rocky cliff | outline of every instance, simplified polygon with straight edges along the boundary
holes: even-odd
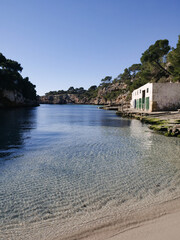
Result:
[[[97,93],[96,97],[91,97],[86,95],[85,93],[81,94],[72,93],[72,94],[67,93],[65,94],[46,94],[45,96],[41,96],[40,99],[40,103],[43,104],[66,104],[70,103],[79,104],[86,104],[105,105],[105,104],[112,105],[118,105],[125,102],[127,99],[129,95],[129,93],[127,89],[127,85],[123,83],[113,83],[115,84],[110,84],[103,87],[104,86],[99,87]]]
[[[7,59],[1,52],[0,54],[0,108],[13,107],[37,106],[38,105],[37,100],[36,90],[36,86],[30,82],[28,77],[24,78],[21,74],[21,73],[23,69],[21,65],[21,64],[16,61],[9,59]]]
[[[12,90],[0,89],[0,108],[13,107],[20,107],[33,106],[37,106],[39,105],[38,100],[33,100],[25,98],[21,93],[16,90]]]

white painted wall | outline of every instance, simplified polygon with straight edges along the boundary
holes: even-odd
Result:
[[[149,97],[149,112],[155,111],[159,111],[174,110],[180,109],[180,83],[148,83],[143,86],[133,91],[132,93],[131,108],[135,109],[134,108],[134,101],[139,99],[142,98],[142,91],[145,90],[145,97]]]
[[[134,108],[134,103],[135,99],[136,101],[140,99],[141,98],[142,100],[142,93],[145,89],[145,98],[148,97],[149,97],[149,111],[152,111],[152,103],[153,87],[153,83],[148,83],[139,88],[133,91],[132,93],[131,108]]]

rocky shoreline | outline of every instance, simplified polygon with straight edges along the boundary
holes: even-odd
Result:
[[[129,110],[125,110],[123,111],[119,110],[115,113],[119,116],[129,118],[134,118],[141,121],[142,122],[148,124],[148,127],[153,130],[165,136],[172,137],[176,137],[180,138],[180,111],[168,112],[154,112],[150,113],[136,112]]]
[[[34,100],[25,98],[21,93],[15,90],[1,90],[0,93],[0,109],[3,108],[9,108],[26,107],[34,107],[39,106],[39,104],[38,99]]]

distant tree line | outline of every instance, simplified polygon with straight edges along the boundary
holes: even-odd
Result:
[[[71,87],[67,90],[49,91],[51,92],[46,93],[45,96],[55,95],[72,94],[76,94],[80,99],[84,97],[89,98],[87,99],[95,98],[97,96],[98,88],[96,85],[91,86],[88,90],[86,90],[82,87],[78,88]]]
[[[21,93],[26,98],[31,100],[35,100],[36,98],[36,92],[35,87],[37,87],[30,82],[28,77],[23,78],[21,74],[21,73],[23,69],[21,66],[21,64],[13,60],[9,59],[7,59],[1,52],[0,54],[0,90],[6,89],[7,90],[16,90]]]
[[[68,94],[76,94],[81,97],[86,97],[91,98],[96,97],[99,89],[104,88],[109,88],[113,84],[119,83],[123,83],[127,85],[126,92],[131,92],[135,89],[149,82],[180,82],[180,35],[178,41],[176,48],[171,48],[167,39],[157,41],[146,50],[142,55],[140,59],[140,63],[133,64],[129,67],[124,69],[123,73],[121,73],[115,78],[113,80],[111,76],[107,76],[101,80],[100,86],[92,86],[87,90],[81,87],[79,88],[70,87],[67,91],[60,90],[58,91],[51,91],[45,95]],[[118,96],[118,94],[123,94],[125,90],[115,90],[112,92],[107,94],[106,99],[112,99]]]

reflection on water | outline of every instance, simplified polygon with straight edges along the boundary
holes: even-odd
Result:
[[[36,108],[23,108],[21,109],[10,109],[6,110],[2,109],[0,111],[0,158],[3,157],[8,156],[14,152],[19,148],[22,148],[26,139],[30,137],[30,130],[36,127]]]
[[[92,222],[98,217],[103,219],[108,215],[118,215],[129,214],[131,208],[147,206],[180,196],[180,139],[170,138],[155,134],[139,121],[118,118],[113,111],[98,110],[96,106],[70,105],[43,105],[37,108],[1,111],[1,131],[0,152],[5,154],[12,153],[8,156],[1,155],[2,160],[11,160],[0,166],[0,239],[53,239],[57,236],[61,239],[76,228],[82,229],[85,222]]]

